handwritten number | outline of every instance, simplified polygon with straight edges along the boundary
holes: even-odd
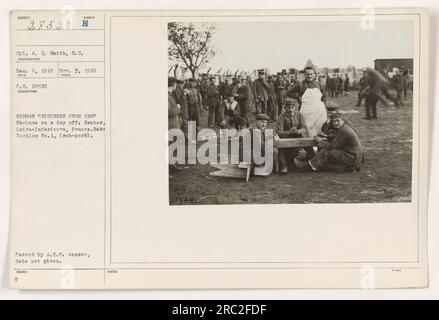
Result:
[[[36,21],[32,20],[31,19],[30,24],[28,27],[28,30],[35,30],[35,22]]]

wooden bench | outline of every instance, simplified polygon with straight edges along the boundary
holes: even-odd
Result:
[[[317,144],[314,140],[314,138],[284,138],[278,140],[277,145],[276,143],[277,148],[300,148],[317,146]]]

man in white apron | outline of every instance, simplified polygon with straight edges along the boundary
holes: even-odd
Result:
[[[313,67],[309,66],[305,68],[305,80],[301,83],[296,85],[286,93],[289,96],[295,98],[300,102],[300,120],[304,137],[309,137],[311,138],[317,135],[320,131],[322,126],[327,120],[327,114],[325,105],[326,97],[325,91],[319,82],[315,80],[315,73]],[[315,153],[313,148],[306,148],[305,150],[307,154],[305,158],[309,159],[313,157]]]

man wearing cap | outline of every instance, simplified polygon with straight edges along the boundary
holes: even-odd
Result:
[[[295,138],[302,137],[301,127],[298,108],[298,104],[296,100],[290,98],[286,98],[285,103],[285,111],[278,117],[276,125],[276,131],[275,140],[278,140],[278,138]],[[293,160],[298,154],[300,148],[279,148],[278,151],[278,156],[280,168],[280,173],[285,175],[288,171],[288,167],[287,163]]]
[[[267,112],[268,90],[269,89],[266,82],[264,78],[265,72],[259,69],[258,73],[258,77],[254,82],[254,93],[256,113],[259,114],[266,114]]]
[[[192,78],[189,81],[190,86],[187,91],[187,98],[189,118],[190,121],[196,121],[197,129],[198,131],[199,127],[199,115],[201,108],[201,104],[202,98],[197,88],[197,83],[196,79]]]
[[[180,113],[181,121],[181,128],[183,131],[186,137],[187,137],[188,131],[188,109],[186,93],[184,87],[184,81],[179,79],[177,80],[176,81],[177,85],[173,92],[173,95],[177,104],[179,104],[181,108],[181,115]]]
[[[296,158],[294,160],[295,164],[300,168],[305,168],[309,167],[314,171],[322,170],[331,166],[332,165],[341,166],[355,171],[359,170],[359,166],[363,158],[363,153],[360,141],[356,133],[350,126],[346,125],[344,120],[338,112],[331,117],[331,120],[335,135],[331,142],[316,135],[314,138],[316,142],[321,149],[312,159],[307,162],[301,161]]]
[[[215,83],[215,77],[210,77],[210,83],[207,88],[206,91],[205,98],[206,96],[206,105],[208,108],[208,127],[213,128],[216,122],[218,125],[219,123],[218,109],[220,101],[220,96],[219,91]]]
[[[168,80],[168,129],[173,129],[180,128],[180,118],[179,116],[181,112],[180,107],[181,106],[176,103],[173,93],[175,86],[176,79],[173,77],[169,77]]]

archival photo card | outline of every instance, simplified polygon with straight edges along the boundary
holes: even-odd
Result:
[[[156,289],[389,288],[416,288],[428,286],[427,233],[428,147],[428,77],[429,11],[423,8],[364,8],[357,9],[242,11],[15,11],[11,14],[12,188],[10,256],[10,287],[22,289]]]

